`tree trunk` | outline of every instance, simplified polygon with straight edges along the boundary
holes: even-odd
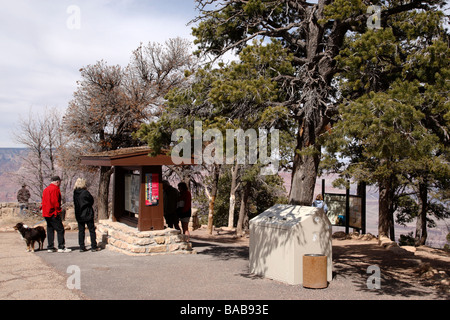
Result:
[[[289,204],[309,206],[312,204],[314,195],[314,189],[316,181],[318,164],[320,160],[319,156],[309,155],[303,156],[296,154],[294,158],[294,163],[292,175],[290,196],[289,199]]]
[[[213,229],[213,224],[214,210],[215,200],[217,195],[220,169],[219,165],[215,164],[213,166],[213,179],[210,194],[206,189],[209,200],[208,221],[208,232],[211,236]]]
[[[241,236],[244,234],[243,229],[244,231],[243,224],[244,226],[245,217],[247,213],[247,207],[250,190],[251,186],[249,182],[247,182],[242,191],[241,202],[240,206],[239,215],[236,231],[237,236]]]
[[[390,238],[393,241],[392,237],[393,219],[393,214],[390,209],[390,205],[392,201],[392,197],[391,186],[389,180],[391,179],[387,179],[379,183],[379,219],[378,232],[379,240],[382,236]]]
[[[418,246],[425,245],[427,238],[427,221],[426,216],[427,218],[428,202],[428,189],[426,183],[419,183],[419,214],[417,217],[416,226],[415,241],[415,245]]]
[[[320,159],[320,146],[315,145],[315,128],[310,125],[308,127],[304,121],[299,127],[299,132],[297,138],[297,145],[295,155],[293,161],[293,168],[291,182],[291,188],[289,198],[289,204],[310,206],[312,204],[314,196],[314,191]],[[311,150],[306,150],[307,147]]]
[[[111,177],[112,172],[113,173],[114,169],[110,167],[105,167],[101,166],[100,169],[100,176],[98,192],[98,202],[97,206],[98,210],[98,220],[104,220],[109,218],[108,204],[109,200],[109,188]]]
[[[236,198],[237,182],[237,176],[239,168],[239,164],[235,164],[231,169],[231,187],[230,192],[229,209],[228,226],[229,228],[233,228],[234,224],[234,214]]]
[[[209,199],[208,218],[208,232],[211,236],[213,229],[213,222],[214,212],[215,196],[210,196]]]

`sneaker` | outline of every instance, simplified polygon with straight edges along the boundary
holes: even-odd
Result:
[[[92,253],[93,252],[99,251],[102,249],[99,247],[95,247],[97,248],[91,248]]]
[[[58,251],[54,248],[50,248],[46,251],[50,253]]]
[[[80,247],[79,251],[81,252],[85,252],[88,251],[86,247]]]
[[[67,253],[73,251],[71,249],[65,248],[63,249],[58,249],[58,252],[61,253]]]

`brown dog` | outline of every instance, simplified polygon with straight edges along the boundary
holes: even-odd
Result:
[[[42,250],[43,248],[44,241],[46,237],[46,233],[44,228],[41,226],[39,226],[35,228],[30,228],[22,223],[17,223],[14,227],[14,229],[18,231],[27,244],[27,251],[30,252],[34,252],[34,245],[36,241],[38,242],[39,246],[38,250]]]

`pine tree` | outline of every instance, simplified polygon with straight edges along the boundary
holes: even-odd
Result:
[[[346,40],[347,45],[336,58],[342,71],[340,72],[343,103],[340,112],[340,120],[333,129],[332,133],[325,138],[328,152],[335,157],[324,162],[324,166],[340,172],[343,176],[377,185],[379,189],[379,235],[394,237],[393,231],[394,213],[397,208],[405,187],[413,189],[418,202],[418,227],[416,233],[416,244],[424,244],[426,237],[426,215],[434,205],[430,204],[429,191],[434,188],[447,188],[450,175],[448,146],[449,136],[449,99],[450,53],[448,43],[448,34],[442,28],[442,13],[438,11],[413,11],[400,14],[387,20],[383,30],[371,30],[361,35],[357,34]],[[338,153],[346,162],[335,160]]]

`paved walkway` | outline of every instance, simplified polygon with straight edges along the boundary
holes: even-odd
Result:
[[[66,284],[67,280],[66,276],[55,271],[55,268],[47,264],[38,254],[34,253],[26,252],[26,246],[24,242],[17,233],[13,233],[9,232],[5,233],[0,232],[0,300],[78,300],[84,298],[81,292],[68,289]]]
[[[426,300],[440,299],[446,300],[448,296],[438,295],[433,288],[418,285],[404,279],[392,277],[388,270],[382,272],[381,290],[367,289],[367,266],[374,263],[380,263],[377,250],[368,244],[360,249],[370,252],[370,261],[357,246],[345,247],[333,247],[334,269],[335,277],[326,289],[314,290],[286,284],[256,276],[248,272],[248,246],[192,239],[193,245],[198,254],[164,255],[156,256],[134,257],[106,250],[95,252],[78,252],[77,232],[66,232],[66,246],[75,250],[69,253],[49,253],[45,250],[33,253],[25,252],[25,245],[17,233],[6,232],[0,234],[0,299],[14,300],[53,299],[71,300],[84,299],[107,300],[304,300],[312,299],[331,300],[357,299],[362,300],[400,300],[415,299]],[[66,283],[75,284],[74,271],[79,270],[79,282],[81,289],[69,289]],[[365,263],[358,266],[351,263],[357,258]]]

